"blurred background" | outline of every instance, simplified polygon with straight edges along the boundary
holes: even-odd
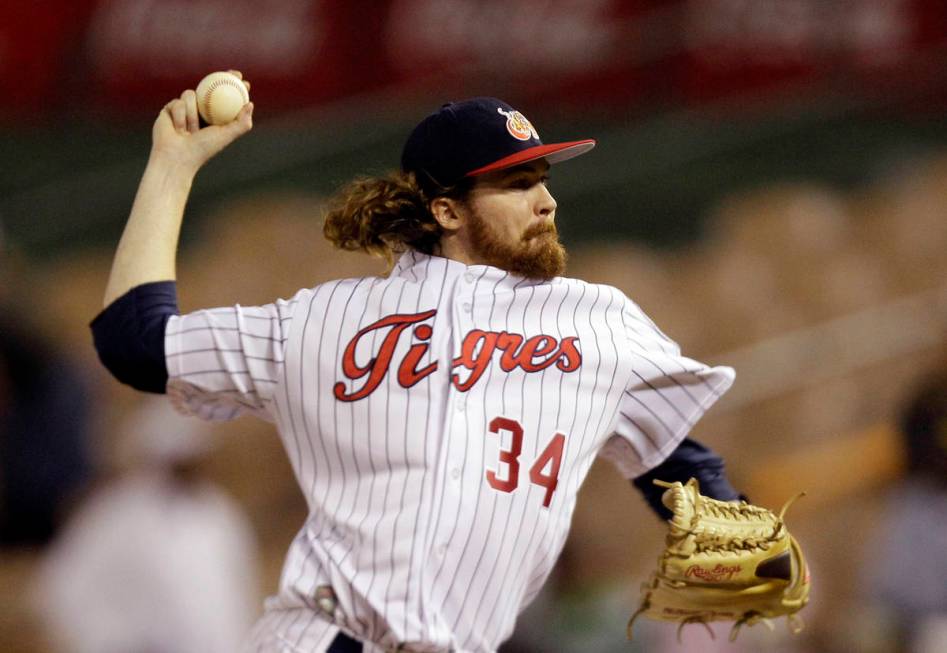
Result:
[[[306,512],[272,426],[246,418],[221,426],[185,426],[109,376],[97,362],[87,325],[99,311],[109,264],[148,154],[151,123],[162,105],[214,69],[239,69],[252,83],[255,129],[199,173],[185,221],[178,269],[182,309],[267,302],[331,278],[381,273],[379,262],[331,250],[321,237],[322,199],[353,175],[395,168],[406,131],[444,101],[475,95],[498,95],[528,115],[545,141],[593,136],[600,143],[593,153],[552,170],[559,227],[570,253],[569,275],[621,287],[692,357],[737,368],[737,383],[693,433],[725,456],[732,481],[756,503],[775,509],[804,489],[786,518],[809,556],[815,586],[803,633],[790,637],[784,623],[744,630],[735,645],[692,625],[677,645],[672,627],[642,622],[629,644],[623,629],[662,544],[664,527],[610,465],[597,463],[582,491],[572,533],[550,584],[526,613],[505,651],[947,651],[947,53],[947,4],[939,0],[295,0],[5,0],[0,5],[0,647],[5,653],[233,650],[225,634],[252,620],[276,585],[284,552]]]

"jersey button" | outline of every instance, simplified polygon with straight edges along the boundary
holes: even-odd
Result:
[[[455,468],[451,471],[451,475],[454,480],[456,480],[460,478],[461,474],[460,470],[456,468]]]
[[[474,281],[474,275],[469,272],[465,274],[464,279],[467,283],[473,283]]]
[[[470,313],[472,308],[470,303],[469,302],[465,302],[462,307],[464,312],[469,313]]]
[[[459,413],[465,411],[466,397],[462,395],[457,400],[456,407]]]
[[[436,550],[436,554],[440,557],[444,556],[446,552],[446,546],[442,545],[439,545]]]

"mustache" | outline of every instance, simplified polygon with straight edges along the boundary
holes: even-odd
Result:
[[[521,240],[527,241],[531,239],[545,234],[558,235],[558,232],[555,224],[551,222],[541,223],[528,228],[524,233]]]

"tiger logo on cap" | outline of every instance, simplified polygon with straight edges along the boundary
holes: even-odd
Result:
[[[506,117],[506,127],[508,132],[515,138],[522,141],[526,141],[532,139],[539,139],[539,135],[531,123],[523,114],[516,110],[510,111],[506,111],[502,108],[498,107],[496,111]]]

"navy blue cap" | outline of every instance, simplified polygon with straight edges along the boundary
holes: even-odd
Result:
[[[401,161],[402,170],[428,176],[442,186],[451,186],[464,178],[514,166],[544,157],[550,164],[569,159],[591,150],[596,142],[591,139],[543,145],[536,130],[525,116],[501,100],[489,97],[477,97],[463,101],[447,103],[419,123],[410,134],[404,146]]]

